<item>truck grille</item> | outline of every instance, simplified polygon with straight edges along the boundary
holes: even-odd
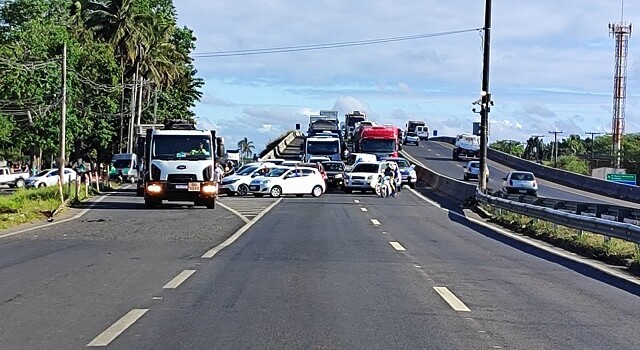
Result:
[[[167,181],[170,183],[174,183],[185,184],[191,182],[196,182],[197,180],[197,176],[193,174],[169,174],[167,177]]]

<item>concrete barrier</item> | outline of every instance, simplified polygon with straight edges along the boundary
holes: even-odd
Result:
[[[416,173],[418,180],[426,184],[434,190],[457,202],[461,202],[470,197],[474,197],[477,190],[477,184],[468,183],[440,174],[430,169],[413,157],[402,150],[400,154],[416,166]]]
[[[264,161],[268,159],[272,159],[279,158],[281,153],[287,148],[288,144],[292,142],[296,137],[302,136],[302,131],[292,131],[285,137],[270,151],[262,157],[261,156],[260,161]]]

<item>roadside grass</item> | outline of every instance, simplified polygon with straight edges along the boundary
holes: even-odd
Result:
[[[53,213],[60,208],[62,204],[60,197],[59,187],[51,187],[32,189],[20,189],[9,195],[0,197],[0,230],[10,228],[22,224],[48,218]],[[71,204],[83,201],[87,198],[85,194],[85,189],[82,185],[76,199],[76,183],[63,185],[63,193],[66,204]],[[90,196],[96,193],[94,188],[88,191]]]
[[[491,221],[511,230],[552,244],[582,255],[600,260],[614,265],[625,266],[636,273],[640,273],[640,252],[634,243],[614,238],[608,240],[602,235],[573,229],[518,214],[496,209],[489,206],[482,206],[483,210],[491,214]]]

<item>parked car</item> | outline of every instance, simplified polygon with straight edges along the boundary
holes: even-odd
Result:
[[[463,166],[463,178],[466,182],[470,179],[479,179],[480,171],[480,161],[474,160],[473,161],[469,161],[466,165]],[[490,168],[486,167],[486,179],[488,182],[489,178],[489,169]]]
[[[398,157],[387,157],[382,159],[385,161],[389,161],[394,162],[398,165],[402,179],[402,186],[407,185],[411,188],[415,188],[417,180],[417,174],[415,170],[415,165],[410,164],[406,159]]]
[[[37,187],[41,187],[56,186],[58,182],[59,177],[58,173],[58,169],[46,169],[35,175],[28,178],[25,183],[25,186],[29,188]],[[77,176],[75,171],[68,168],[64,168],[63,184],[66,184],[75,181]]]
[[[327,175],[326,185],[327,183],[327,188],[341,188],[343,181],[343,176],[345,169],[345,164],[340,161],[326,161],[322,163]]]
[[[8,167],[0,167],[0,185],[4,185],[8,186],[12,188],[20,188],[25,186],[26,179],[30,178],[28,172],[14,172]]]
[[[254,179],[250,183],[249,188],[252,194],[257,197],[262,197],[266,195],[276,198],[283,195],[292,194],[301,197],[306,194],[310,194],[314,197],[319,197],[325,192],[326,188],[325,182],[317,169],[304,167],[295,168],[285,167],[276,167],[265,175]]]
[[[224,193],[231,196],[236,195],[243,196],[249,194],[249,183],[255,178],[267,174],[270,170],[272,168],[276,167],[275,163],[266,162],[262,163],[251,163],[244,166],[235,173],[231,175],[224,177],[220,186],[219,193]]]
[[[520,171],[511,171],[503,178],[504,182],[503,181],[502,191],[508,194],[512,193],[527,194],[537,196],[538,188],[537,182],[534,174],[530,172]]]
[[[375,191],[376,185],[383,175],[387,162],[361,162],[356,164],[351,171],[344,174],[343,187],[343,191],[348,194],[355,190],[359,190],[363,192],[370,191]]]

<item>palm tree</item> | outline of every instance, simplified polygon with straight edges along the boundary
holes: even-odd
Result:
[[[245,137],[237,143],[238,148],[243,156],[243,158],[250,158],[252,155],[255,148],[253,141],[248,140],[248,139],[249,138]]]

